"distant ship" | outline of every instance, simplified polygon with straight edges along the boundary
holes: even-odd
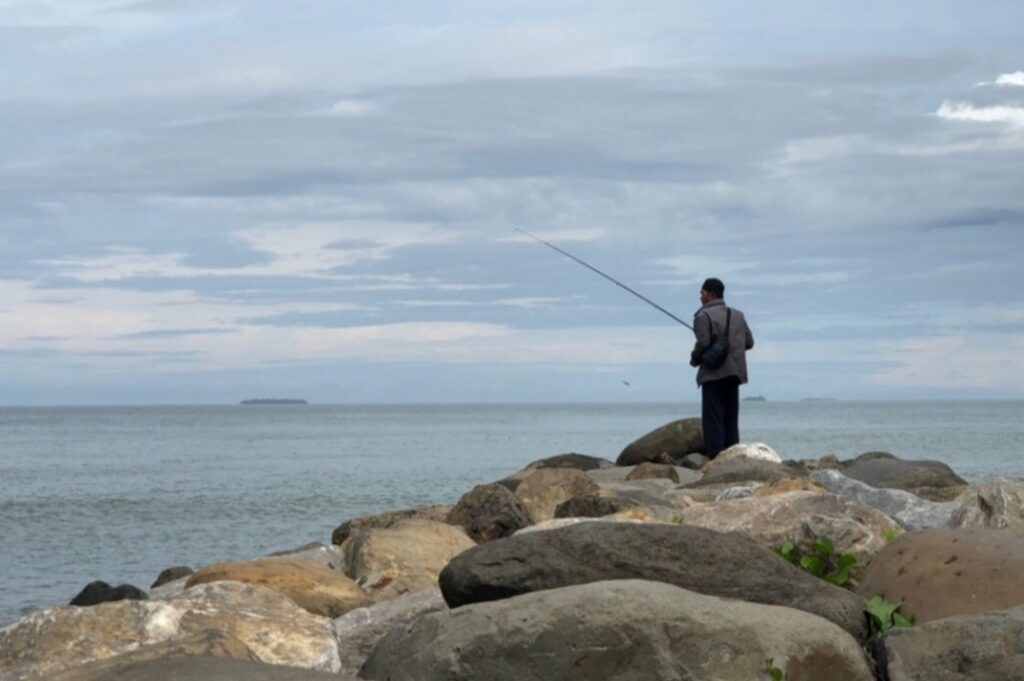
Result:
[[[262,398],[250,399],[243,400],[238,404],[243,405],[307,405],[308,401],[301,399]]]
[[[756,396],[750,396],[742,398],[744,401],[757,402],[762,402],[767,401],[766,397],[758,395]]]

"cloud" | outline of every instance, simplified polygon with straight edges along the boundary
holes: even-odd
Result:
[[[1024,107],[1005,105],[1000,106],[978,107],[965,103],[944,102],[936,113],[938,117],[951,120],[987,123],[1004,123],[1015,129],[1024,128]]]

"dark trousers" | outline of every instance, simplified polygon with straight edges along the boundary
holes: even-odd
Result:
[[[707,457],[712,460],[719,452],[739,442],[738,418],[739,414],[739,379],[734,376],[707,382],[701,385],[702,395],[702,423]]]

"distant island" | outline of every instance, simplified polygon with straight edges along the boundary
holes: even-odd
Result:
[[[742,398],[744,401],[757,402],[762,402],[767,401],[765,396],[757,395],[755,396],[750,396]]]
[[[834,398],[826,397],[804,397],[799,401],[806,402],[833,402],[837,400]]]
[[[250,399],[243,400],[238,404],[243,405],[307,405],[308,401],[301,399],[262,398]]]

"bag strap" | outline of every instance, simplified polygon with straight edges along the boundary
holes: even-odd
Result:
[[[726,307],[727,311],[727,322],[724,336],[728,342],[731,322],[731,308]],[[713,342],[715,337],[713,323],[713,321],[709,312],[706,313],[708,319],[709,327],[709,335]]]

